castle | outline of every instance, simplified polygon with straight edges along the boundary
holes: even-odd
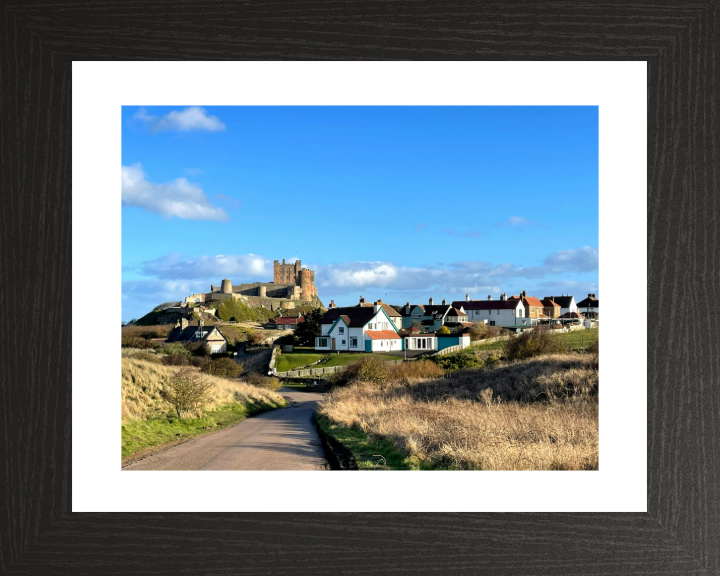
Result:
[[[241,300],[247,304],[256,307],[261,306],[273,309],[279,308],[282,302],[291,301],[284,306],[290,308],[294,307],[294,302],[310,302],[317,298],[314,271],[302,267],[300,259],[290,264],[286,264],[284,258],[281,264],[278,260],[274,261],[274,273],[273,282],[266,283],[258,282],[233,285],[229,279],[223,279],[220,286],[211,285],[210,292],[191,295],[185,298],[185,306],[213,300],[234,299]]]

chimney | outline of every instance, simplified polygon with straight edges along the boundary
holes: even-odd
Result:
[[[379,299],[377,302],[377,303],[382,304],[382,299]]]
[[[524,289],[521,294],[522,297],[526,297],[526,292]]]
[[[490,295],[488,295],[487,299],[488,301],[492,301],[492,296]]]
[[[283,265],[285,265],[285,259],[283,259],[282,262]]]
[[[431,298],[433,297],[429,298],[429,305],[433,305],[433,298]]]
[[[331,308],[335,308],[336,306],[334,302],[334,300],[331,300],[329,307]]]
[[[405,306],[406,314],[409,314],[410,312],[410,305],[408,301]]]
[[[442,301],[442,305],[446,305],[446,299],[443,299]]]
[[[507,296],[506,293],[502,293],[504,294],[501,294],[500,299],[501,301],[505,301],[507,300]]]
[[[469,293],[466,293],[465,299],[467,300],[465,301],[470,301]]]
[[[373,308],[375,313],[377,313],[381,308],[382,310],[382,302],[380,301],[375,301],[377,302],[373,302]]]
[[[186,318],[182,318],[180,324],[181,329],[183,329],[187,328],[188,324],[188,320]]]
[[[365,301],[365,300],[363,296],[361,294],[359,301],[361,304],[366,302]]]

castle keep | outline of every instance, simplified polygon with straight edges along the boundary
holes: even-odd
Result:
[[[309,302],[318,297],[314,279],[314,271],[302,267],[300,259],[290,264],[286,264],[284,258],[281,264],[278,260],[274,261],[274,273],[273,282],[264,283],[258,282],[233,285],[229,279],[222,280],[220,286],[211,285],[209,293],[193,294],[185,298],[185,305],[213,300],[238,299],[253,307],[263,306],[273,309],[279,308],[282,301],[301,302]],[[286,308],[294,307],[291,305]]]

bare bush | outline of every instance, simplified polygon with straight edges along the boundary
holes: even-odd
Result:
[[[170,366],[186,366],[190,365],[190,361],[188,357],[184,355],[178,354],[166,354],[161,356],[161,360],[163,365]]]
[[[364,358],[356,363],[350,364],[344,371],[337,373],[337,377],[333,379],[333,383],[337,385],[344,385],[353,382],[366,382],[376,384],[382,384],[388,379],[389,373],[386,362],[375,357],[371,356]]]
[[[248,341],[253,345],[262,345],[265,341],[266,337],[262,332],[256,331],[249,335]]]
[[[179,419],[189,415],[201,416],[204,405],[211,400],[211,392],[213,384],[196,371],[189,369],[181,369],[174,374],[170,379],[168,387],[163,390],[163,398],[173,406]]]
[[[539,355],[554,354],[560,354],[567,351],[567,344],[555,334],[547,326],[538,326],[531,330],[527,331],[515,338],[509,339],[503,343],[504,356],[508,359],[524,359]]]
[[[422,359],[413,361],[395,363],[387,368],[388,376],[388,381],[399,382],[407,382],[420,379],[433,378],[438,378],[443,376],[444,372],[443,368],[431,361]]]
[[[500,336],[508,333],[508,331],[496,326],[491,326],[483,322],[475,322],[470,330],[470,335],[471,341],[477,341]]]

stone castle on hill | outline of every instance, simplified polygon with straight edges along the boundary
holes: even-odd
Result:
[[[294,308],[294,302],[311,302],[317,299],[314,271],[302,267],[301,261],[297,260],[291,264],[286,264],[284,258],[281,264],[278,260],[274,260],[274,275],[273,282],[264,283],[258,282],[235,285],[228,279],[222,279],[220,286],[211,285],[210,292],[190,295],[185,299],[184,306],[216,300],[233,299],[240,300],[253,307],[262,306],[277,310],[283,302],[285,308]]]

